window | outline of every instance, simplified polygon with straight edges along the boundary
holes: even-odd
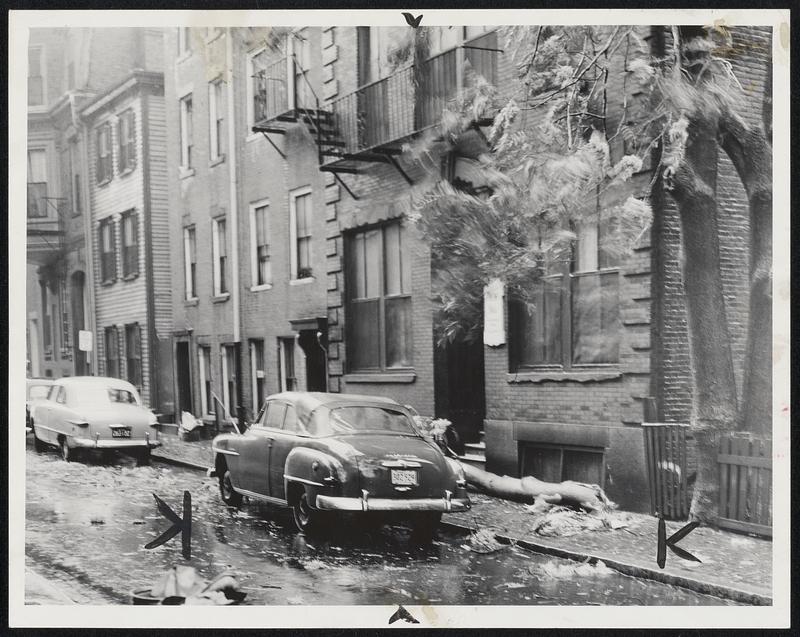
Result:
[[[236,365],[236,353],[234,345],[224,345],[222,348],[222,367],[223,389],[223,403],[227,411],[230,415],[235,417],[236,411],[237,390]]]
[[[118,135],[118,168],[120,173],[126,172],[134,169],[136,165],[136,146],[135,115],[132,109],[128,109],[119,116],[117,131]]]
[[[250,223],[251,247],[251,269],[252,283],[253,287],[268,285],[272,282],[269,242],[269,231],[268,204],[264,202],[259,204],[251,204],[250,209],[251,216]]]
[[[311,66],[310,43],[307,30],[304,29],[297,32],[292,39],[294,83],[295,93],[295,106],[301,108],[309,108],[314,107],[311,100],[312,95],[307,74]]]
[[[279,338],[279,348],[281,377],[280,378],[280,391],[293,391],[297,389],[297,381],[295,369],[295,359],[294,355],[295,345],[295,338]]]
[[[45,98],[44,47],[40,46],[37,46],[28,48],[28,106],[32,107],[45,106]]]
[[[96,135],[96,183],[101,184],[110,181],[113,177],[113,173],[111,143],[111,125],[107,123],[97,128]]]
[[[47,217],[47,154],[45,149],[29,149],[27,155],[27,214],[28,218],[40,218]]]
[[[291,279],[295,280],[312,277],[311,258],[311,239],[312,206],[311,189],[305,188],[290,195],[290,225]]]
[[[141,331],[138,323],[125,325],[125,349],[127,380],[141,391],[142,387],[142,362],[141,339]]]
[[[273,66],[267,66],[268,50],[262,49],[248,54],[247,63],[247,75],[248,79],[246,99],[247,111],[247,130],[249,131],[256,122],[264,118],[269,109],[267,100],[271,102],[273,93],[281,93],[281,81],[283,81],[283,88],[282,95],[286,96],[285,83],[285,65],[283,75],[274,78],[270,76],[275,75]]]
[[[525,476],[532,475],[543,481],[556,483],[569,480],[592,484],[604,484],[604,454],[602,448],[527,443],[522,446],[521,470],[520,475]]]
[[[574,366],[617,363],[619,358],[620,323],[619,312],[619,273],[615,257],[602,247],[602,240],[609,236],[610,223],[585,223],[578,231],[578,240],[565,252],[563,257],[548,268],[548,274],[539,281],[533,291],[532,308],[517,300],[509,300],[509,314],[512,367],[516,371],[539,367],[557,367],[569,369]]]
[[[187,27],[180,27],[178,30],[178,57],[190,54],[192,49],[191,42],[191,29]]]
[[[210,347],[206,346],[198,346],[198,356],[202,410],[204,414],[210,415],[215,413],[215,407],[212,392],[211,353]]]
[[[77,168],[81,165],[78,143],[75,140],[70,143],[70,159],[72,175],[72,212],[74,216],[82,215],[81,179]]]
[[[224,218],[212,219],[212,249],[213,271],[213,292],[215,296],[220,296],[228,293],[227,282],[227,254],[226,221]]]
[[[350,235],[347,239],[345,280],[347,299],[347,358],[350,371],[378,371],[395,368],[409,368],[412,364],[411,263],[405,248],[405,237],[400,222]]]
[[[50,307],[49,293],[46,281],[42,280],[40,282],[41,304],[43,316],[42,317],[43,342],[44,352],[44,360],[48,361],[53,359],[53,341],[52,318]]]
[[[130,210],[122,214],[121,223],[122,253],[123,276],[132,276],[138,274],[139,270],[139,244],[138,217],[135,210]]]
[[[286,410],[286,406],[284,403],[274,402],[270,402],[266,411],[264,425],[266,427],[277,429],[282,429]]]
[[[196,277],[196,266],[197,262],[196,249],[196,235],[195,226],[185,227],[183,232],[184,242],[184,257],[185,279],[185,300],[193,300],[197,298]]]
[[[223,156],[224,106],[224,94],[222,81],[219,79],[209,83],[209,131],[210,135],[209,139],[210,159],[213,161],[219,159]]]
[[[100,221],[99,228],[100,258],[101,282],[105,283],[112,282],[117,278],[116,255],[116,240],[115,225],[112,217],[107,217]]]
[[[252,339],[250,343],[251,374],[252,384],[252,411],[253,415],[257,414],[264,402],[266,395],[264,348],[264,341],[261,339]]]
[[[190,94],[180,99],[180,129],[181,151],[181,167],[187,170],[192,167],[193,131],[193,125],[192,121],[193,115],[193,108],[192,95]]]
[[[359,58],[358,81],[361,86],[385,77],[392,72],[392,65],[388,64],[390,53],[400,45],[404,36],[404,32],[401,28],[389,27],[357,27],[357,44],[359,51],[358,60]]]
[[[119,349],[118,330],[116,326],[105,327],[104,334],[105,360],[106,376],[113,377],[120,377],[119,360]]]

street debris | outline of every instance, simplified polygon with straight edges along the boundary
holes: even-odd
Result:
[[[548,537],[564,537],[587,531],[596,531],[617,530],[629,526],[630,522],[625,514],[609,509],[587,512],[566,506],[556,505],[538,499],[533,504],[526,507],[527,511],[537,517],[532,528],[537,535]]]
[[[198,574],[195,568],[188,566],[176,565],[164,573],[150,590],[145,589],[133,592],[134,604],[191,605],[228,605],[241,602],[247,594],[240,591],[239,583],[231,571],[225,571],[208,583]]]
[[[484,554],[492,553],[508,547],[497,540],[495,534],[490,528],[483,528],[470,533],[470,543],[468,547],[471,551]]]
[[[540,565],[534,565],[529,568],[530,573],[534,575],[543,575],[548,577],[557,578],[587,577],[611,575],[614,571],[605,565],[603,561],[599,560],[593,564],[587,561],[580,563],[560,563],[552,560]]]

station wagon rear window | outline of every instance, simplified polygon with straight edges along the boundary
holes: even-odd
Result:
[[[46,399],[49,393],[51,385],[30,385],[28,388],[28,398],[32,400]]]
[[[345,406],[331,409],[327,417],[322,416],[313,419],[314,435],[323,436],[362,432],[393,433],[411,435],[418,435],[408,417],[403,413],[395,410],[373,406]]]

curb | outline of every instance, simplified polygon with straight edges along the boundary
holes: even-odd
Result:
[[[156,452],[152,452],[151,455],[152,459],[167,463],[172,465],[185,467],[205,472],[212,468],[207,465],[196,463],[182,459],[177,458],[173,456],[165,455]]]
[[[515,544],[531,551],[556,557],[593,564],[599,561],[623,574],[643,579],[647,579],[688,589],[698,593],[709,595],[738,602],[743,604],[761,606],[769,606],[773,604],[772,597],[728,587],[645,567],[627,563],[589,553],[583,553],[546,545],[502,535],[495,533],[495,539],[502,544]],[[473,532],[475,528],[453,522],[443,521],[440,525],[451,530]]]

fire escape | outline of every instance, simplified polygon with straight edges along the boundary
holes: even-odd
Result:
[[[307,127],[317,146],[321,172],[330,172],[354,199],[359,198],[342,179],[342,175],[362,173],[364,163],[383,163],[393,166],[409,184],[414,183],[398,160],[403,145],[409,138],[439,124],[443,110],[454,103],[468,81],[469,72],[482,76],[491,84],[496,84],[498,76],[497,32],[489,32],[426,60],[415,82],[414,68],[410,65],[322,106],[304,72],[299,72],[299,62],[293,52],[256,73],[255,112],[253,131],[262,133],[281,155],[286,157],[270,138],[271,134],[285,134],[289,126],[300,123]],[[486,112],[474,125],[481,126],[491,124],[493,117]]]

